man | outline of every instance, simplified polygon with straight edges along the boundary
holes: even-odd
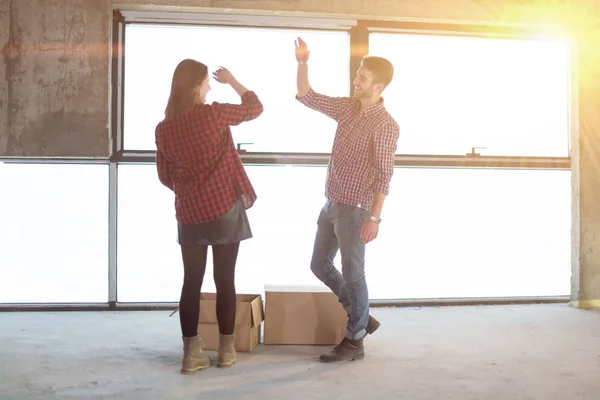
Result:
[[[369,299],[364,267],[365,245],[375,239],[378,233],[381,213],[394,169],[394,157],[399,136],[399,126],[384,108],[382,92],[393,78],[393,66],[388,60],[377,57],[364,57],[354,80],[354,97],[329,97],[317,93],[311,88],[308,78],[308,61],[310,53],[305,42],[298,37],[295,48],[295,54],[298,62],[297,81],[297,101],[334,119],[338,124],[328,167],[325,193],[327,200],[319,215],[311,265],[312,272],[338,296],[349,317],[345,338],[331,352],[320,355],[320,361],[327,362],[358,360],[364,358],[363,338],[377,329],[381,323],[369,315]],[[334,267],[333,262],[339,248],[342,261],[342,274]]]

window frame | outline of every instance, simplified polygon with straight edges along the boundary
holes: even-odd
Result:
[[[0,162],[8,164],[80,164],[85,165],[92,164],[109,165],[109,195],[107,201],[107,205],[109,212],[109,237],[107,261],[108,303],[0,303],[0,312],[23,311],[91,311],[121,310],[125,311],[140,310],[174,310],[179,304],[168,302],[154,302],[150,303],[138,302],[133,303],[119,302],[117,296],[117,276],[118,190],[118,169],[120,165],[145,164],[154,164],[153,155],[136,155],[132,158],[126,157],[120,161],[89,159],[68,159],[0,158]],[[370,307],[432,306],[455,305],[485,305],[520,304],[538,304],[542,303],[551,304],[565,303],[569,302],[569,296],[558,296],[494,297],[460,298],[370,300]],[[322,165],[318,162],[298,162],[297,165],[307,164]],[[549,168],[538,167],[542,169],[571,169],[553,166]],[[263,163],[258,160],[254,164],[275,164],[271,162]],[[448,168],[465,168],[461,165]],[[483,168],[479,166],[472,166],[467,168]],[[324,155],[316,155],[322,159]],[[520,167],[519,169],[533,169]]]
[[[155,151],[123,149],[125,133],[123,128],[124,102],[124,88],[126,81],[124,74],[126,40],[125,31],[128,24],[146,24],[170,26],[207,26],[241,28],[332,30],[348,31],[350,36],[350,88],[352,88],[355,73],[363,57],[369,53],[369,34],[376,32],[446,36],[459,36],[524,40],[545,39],[558,36],[547,29],[534,26],[510,24],[484,24],[447,22],[385,21],[376,20],[292,17],[284,16],[195,13],[114,10],[113,25],[113,60],[112,69],[113,97],[112,162],[129,162],[134,161],[155,162]],[[395,154],[395,166],[443,167],[522,168],[566,169],[570,167],[571,157],[510,156],[486,156],[465,148],[465,155],[401,154]],[[238,153],[244,164],[326,165],[331,153],[257,152],[239,148]],[[577,86],[574,77],[574,59],[572,55],[567,82],[570,106],[567,110],[570,130],[567,141],[569,145],[572,132],[577,129],[577,122],[573,112]]]
[[[0,162],[19,163],[109,164],[109,197],[106,202],[109,212],[109,251],[107,257],[108,303],[78,304],[55,303],[37,304],[0,303],[0,311],[33,311],[72,310],[87,311],[118,310],[172,310],[178,305],[174,303],[121,303],[117,297],[117,208],[118,166],[124,164],[155,164],[155,151],[124,150],[124,89],[126,82],[124,71],[125,61],[126,26],[131,23],[145,23],[169,25],[202,25],[285,29],[348,30],[350,35],[350,84],[363,56],[368,54],[369,33],[383,30],[400,34],[449,35],[529,39],[554,35],[546,29],[530,25],[416,21],[385,21],[362,19],[315,18],[267,15],[242,15],[211,13],[192,13],[126,10],[114,9],[112,21],[111,79],[110,132],[111,145],[109,158],[101,160],[96,158],[0,157]],[[455,155],[399,154],[395,155],[395,166],[415,167],[544,169],[571,169],[571,157],[486,156],[475,154]],[[473,298],[445,299],[403,299],[379,301],[371,301],[371,306],[425,306],[499,304],[567,303],[568,295],[545,297]],[[330,153],[255,152],[240,149],[239,154],[244,164],[282,165],[327,165]],[[578,89],[577,48],[571,42],[568,83],[569,95],[569,141],[577,137],[579,128],[578,111]]]

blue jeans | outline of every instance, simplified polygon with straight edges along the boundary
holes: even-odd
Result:
[[[360,339],[365,337],[369,314],[369,300],[364,268],[365,246],[360,236],[361,229],[368,216],[368,211],[355,206],[341,204],[328,201],[320,212],[318,220],[318,227],[315,240],[311,264],[311,269],[318,278],[336,294],[349,316],[346,337],[350,339]],[[342,262],[342,274],[334,267],[333,260],[340,249]]]

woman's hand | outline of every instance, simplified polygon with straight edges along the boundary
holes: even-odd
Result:
[[[231,84],[236,81],[235,77],[233,76],[229,70],[223,67],[220,67],[217,71],[213,72],[213,75],[214,79],[220,83],[227,84]]]
[[[228,84],[237,92],[239,96],[243,96],[248,90],[248,89],[238,82],[236,78],[232,75],[230,71],[223,67],[221,67],[217,70],[213,74],[214,79],[221,83]]]

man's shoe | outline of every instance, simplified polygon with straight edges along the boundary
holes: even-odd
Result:
[[[381,323],[376,319],[370,315],[369,314],[368,322],[366,328],[366,333],[368,334],[372,334],[380,327]],[[348,318],[350,317],[348,314]]]
[[[363,339],[359,339],[355,340],[344,338],[339,345],[333,348],[330,352],[320,355],[319,360],[325,363],[341,362],[346,361],[362,360],[365,356],[363,344]]]
[[[376,319],[370,315],[369,316],[368,323],[366,329],[366,333],[368,334],[372,334],[380,327],[381,323]]]

